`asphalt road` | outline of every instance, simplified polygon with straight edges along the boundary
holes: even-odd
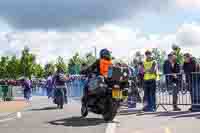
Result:
[[[23,112],[21,112],[21,118],[17,118],[14,116],[10,118],[3,120],[0,121],[0,132],[5,133],[54,133],[58,132],[61,133],[105,133],[106,128],[108,124],[104,122],[101,117],[93,114],[91,114],[85,119],[80,118],[80,103],[71,101],[71,103],[65,106],[64,110],[59,110],[54,107],[56,106],[46,99],[42,98],[44,99],[33,99],[32,106],[32,107]]]
[[[184,107],[182,112],[163,112],[162,108],[159,108],[158,112],[152,113],[146,113],[138,114],[138,111],[127,112],[126,108],[120,112],[116,118],[113,123],[106,123],[102,120],[101,116],[91,114],[85,119],[80,118],[80,105],[78,101],[71,100],[70,104],[65,106],[64,110],[60,110],[56,109],[54,104],[53,104],[45,98],[34,98],[32,102],[32,106],[24,112],[21,112],[21,118],[16,118],[16,114],[9,118],[4,120],[0,119],[0,132],[5,133],[51,133],[57,133],[55,132],[64,133],[200,133],[200,127],[199,125],[200,121],[200,113],[192,113],[187,111],[188,107]],[[169,107],[165,107],[170,110],[172,109],[170,105]]]
[[[139,113],[136,111],[131,112],[127,113],[121,113],[121,115],[118,115],[116,119],[118,121],[120,121],[120,124],[116,126],[115,133],[200,133],[200,125],[199,127],[200,119],[200,112],[193,113],[188,111],[189,106],[182,107],[183,110],[180,112],[166,112],[161,108],[157,111],[159,112],[151,113]],[[166,106],[167,109],[172,110],[171,106]]]

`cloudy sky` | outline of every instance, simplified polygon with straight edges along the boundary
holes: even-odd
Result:
[[[41,0],[0,0],[0,55],[19,55],[21,50],[25,45],[29,46],[32,52],[36,54],[40,62],[43,63],[53,60],[58,56],[62,56],[68,58],[72,56],[75,52],[79,52],[83,54],[87,52],[93,51],[96,46],[98,51],[102,48],[110,48],[113,52],[114,56],[126,58],[136,50],[144,48],[150,48],[157,47],[169,51],[172,43],[176,43],[182,46],[186,50],[197,56],[200,56],[199,50],[200,46],[200,0]]]

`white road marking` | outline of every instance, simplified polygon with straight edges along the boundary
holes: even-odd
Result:
[[[0,120],[0,123],[12,120],[17,119],[14,117],[10,118],[8,118]]]
[[[133,133],[142,133],[140,131],[136,131]]]
[[[172,133],[170,129],[166,127],[165,129],[165,133]]]
[[[16,116],[7,118],[0,120],[0,123],[12,120],[17,119],[21,119],[22,117],[22,113],[21,112],[17,112]]]
[[[17,117],[19,120],[22,116],[21,112],[17,112]]]
[[[106,132],[104,133],[115,133],[115,128],[116,130],[117,124],[115,123],[108,123],[108,125],[106,129]],[[115,121],[116,121],[116,120],[115,119]]]

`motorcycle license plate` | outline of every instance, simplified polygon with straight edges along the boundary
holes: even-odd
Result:
[[[112,98],[119,99],[122,97],[122,91],[119,90],[121,89],[112,89]]]

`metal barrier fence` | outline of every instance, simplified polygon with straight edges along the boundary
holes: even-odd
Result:
[[[158,106],[173,105],[200,105],[200,73],[196,71],[196,73],[185,74],[181,73],[177,74],[169,74],[160,76],[160,78],[157,82],[156,97],[156,103]],[[68,97],[81,97],[83,94],[83,89],[86,81],[84,76],[78,75],[71,75],[69,79],[66,84]],[[8,95],[11,96],[17,97],[19,96],[23,96],[23,89],[20,87],[15,87],[9,86],[13,89],[8,89]],[[44,90],[45,92],[45,88],[34,88],[32,92],[34,96],[35,95],[45,95]],[[139,84],[135,83],[133,87],[137,90],[139,90],[139,91],[141,98],[143,98],[144,94],[143,90]],[[3,86],[0,86],[0,98],[3,97]],[[134,83],[137,80],[133,80]]]
[[[158,81],[157,82],[156,101],[156,103],[159,107],[160,105],[164,108],[165,105],[174,105],[172,106],[181,105],[189,105],[196,106],[200,105],[200,73],[198,72],[193,72],[195,73],[184,74],[186,73],[172,74],[162,75],[160,80]]]
[[[22,86],[13,86],[12,89],[13,93],[13,97],[24,97],[24,91],[22,90],[24,90]]]
[[[79,75],[71,75],[69,80],[66,82],[67,94],[68,97],[81,97],[83,94],[83,90],[85,83],[85,78],[83,76]],[[15,86],[9,85],[11,86],[0,85],[0,99],[3,99],[5,97],[4,95],[6,94],[6,97],[24,97],[24,88],[21,86]],[[32,87],[31,95],[34,96],[47,96],[47,90],[44,86],[38,85],[36,85],[33,89]]]
[[[67,88],[67,93],[68,97],[81,97],[83,95],[83,91],[86,81],[84,76],[78,75],[71,75],[69,79],[66,84]]]
[[[0,87],[0,99],[2,99],[3,95],[2,87]]]
[[[2,99],[4,101],[9,101],[13,99],[13,95],[12,86],[4,85],[0,85],[0,99]]]

